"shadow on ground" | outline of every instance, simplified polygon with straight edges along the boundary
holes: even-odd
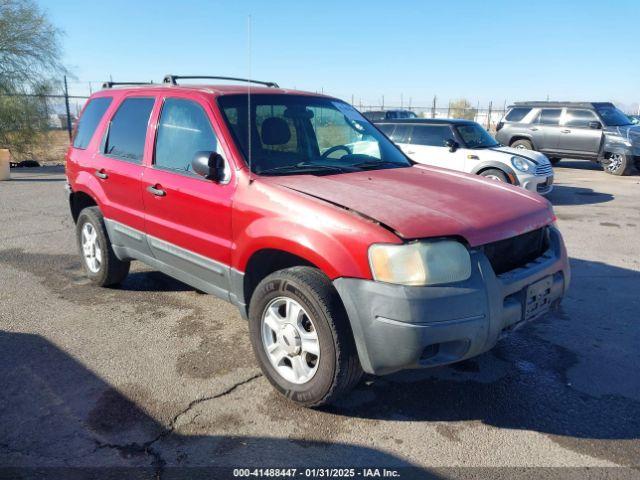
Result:
[[[582,205],[604,203],[611,201],[615,198],[612,194],[601,192],[597,192],[590,188],[584,187],[576,187],[567,185],[557,184],[552,191],[546,197],[552,204],[557,206],[564,205]]]
[[[363,465],[402,468],[412,467],[408,478],[434,478],[438,477],[395,456],[379,450],[355,445],[260,437],[226,436],[182,436],[157,422],[140,406],[124,396],[69,355],[40,336],[0,331],[0,412],[0,476],[13,473],[13,478],[157,478],[158,473],[170,473],[169,478],[232,478],[230,466],[240,467],[257,465],[261,467]],[[207,455],[200,460],[202,465],[227,465],[222,470],[179,468],[179,464],[168,465],[160,453],[160,445],[168,439],[173,444],[206,443]],[[149,439],[143,442],[133,440],[140,437]]]

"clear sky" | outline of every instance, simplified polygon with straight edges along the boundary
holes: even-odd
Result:
[[[640,101],[640,0],[426,1],[359,1],[315,0],[266,1],[62,0],[39,0],[54,22],[65,31],[65,62],[80,81],[124,80],[160,80],[165,73],[246,76],[248,71],[247,40],[247,16],[252,15],[252,77],[276,81],[282,86],[329,93],[359,104],[379,104],[384,94],[385,104],[399,105],[402,94],[404,104],[429,105],[435,93],[440,103],[459,96],[484,105],[491,101],[500,106],[505,101],[545,99],[560,100],[611,100],[628,107]],[[73,90],[79,93],[88,87],[74,83]]]

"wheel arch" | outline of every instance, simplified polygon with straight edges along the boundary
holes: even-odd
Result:
[[[487,161],[479,164],[475,166],[471,173],[479,175],[483,172],[489,169],[497,169],[503,172],[511,181],[513,185],[519,185],[519,181],[516,172],[509,166],[503,163],[495,161]]]

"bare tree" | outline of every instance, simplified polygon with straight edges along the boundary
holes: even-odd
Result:
[[[477,109],[466,99],[462,98],[451,101],[450,106],[450,113],[452,118],[457,118],[473,120],[477,113]]]
[[[7,148],[21,152],[27,150],[30,143],[47,127],[49,109],[45,95],[50,93],[55,83],[52,78],[61,76],[65,71],[60,59],[61,55],[61,31],[51,24],[43,11],[31,0],[0,0],[0,148]]]

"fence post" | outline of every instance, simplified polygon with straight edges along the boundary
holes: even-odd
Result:
[[[436,118],[436,104],[437,98],[435,94],[433,98],[432,111],[432,118]]]
[[[490,128],[491,119],[492,109],[492,101],[490,101],[488,110],[487,119],[487,132]]]
[[[72,131],[70,113],[69,98],[67,80],[66,74],[64,77],[64,93],[65,99],[66,117],[67,129],[69,137],[70,141],[72,137]]]

